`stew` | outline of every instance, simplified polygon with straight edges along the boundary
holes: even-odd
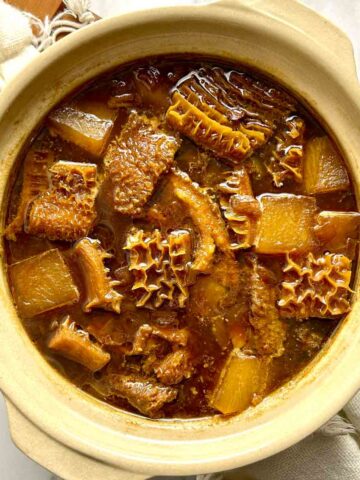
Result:
[[[133,63],[92,81],[52,110],[23,155],[9,203],[7,226],[5,232],[9,280],[16,307],[28,334],[49,362],[81,389],[117,407],[152,417],[193,417],[216,414],[235,414],[257,403],[301,370],[319,351],[351,306],[351,289],[360,219],[349,175],[341,154],[312,114],[279,84],[243,67],[213,59],[184,56],[150,58]]]

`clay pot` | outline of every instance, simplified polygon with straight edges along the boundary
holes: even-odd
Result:
[[[257,461],[288,447],[311,433],[342,408],[360,386],[360,303],[355,297],[352,310],[325,348],[303,372],[256,406],[228,419],[208,418],[189,420],[152,420],[112,408],[82,392],[57,373],[39,353],[28,337],[16,313],[3,267],[0,276],[0,386],[6,396],[12,437],[19,448],[40,464],[67,480],[143,479],[155,474],[182,475],[226,470]],[[359,163],[360,137],[357,127],[360,121],[360,92],[356,76],[351,44],[339,30],[312,11],[292,0],[221,0],[205,6],[170,7],[126,14],[98,22],[63,39],[43,53],[6,87],[0,98],[0,149],[1,155],[0,206],[2,230],[17,154],[41,120],[54,105],[75,88],[97,75],[117,65],[151,55],[180,53],[207,54],[254,66],[284,84],[312,109],[336,141],[347,162],[358,196],[360,183]]]

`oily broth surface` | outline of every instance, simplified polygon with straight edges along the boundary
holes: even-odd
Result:
[[[161,206],[150,215],[127,215],[113,211],[111,203],[111,190],[103,161],[104,154],[98,156],[54,133],[46,120],[33,142],[39,148],[51,151],[55,162],[62,160],[96,164],[101,185],[95,203],[97,218],[86,237],[100,240],[103,249],[113,255],[104,262],[114,279],[116,272],[121,270],[124,283],[115,288],[123,295],[120,313],[99,308],[84,313],[83,306],[87,296],[87,288],[73,248],[75,241],[50,240],[42,236],[19,232],[16,241],[6,240],[7,264],[11,265],[54,248],[59,250],[79,291],[79,300],[74,304],[52,309],[32,317],[21,316],[24,326],[34,343],[52,365],[79,388],[120,408],[135,412],[140,411],[128,397],[103,389],[102,380],[108,373],[141,376],[159,384],[163,384],[153,371],[143,372],[146,356],[139,354],[129,355],[136,333],[142,325],[175,331],[185,329],[190,333],[186,348],[192,365],[189,375],[168,387],[177,389],[176,399],[165,403],[153,416],[189,418],[219,413],[210,400],[233,349],[240,348],[247,354],[261,359],[270,356],[256,351],[248,338],[242,346],[234,345],[231,331],[239,339],[238,332],[254,328],[243,319],[251,310],[248,297],[232,289],[231,281],[226,288],[227,304],[221,309],[222,323],[221,332],[214,330],[214,324],[209,320],[207,306],[195,305],[202,298],[196,290],[199,279],[204,279],[209,273],[199,275],[189,286],[189,297],[184,309],[165,302],[158,308],[136,307],[137,294],[131,290],[132,279],[122,274],[128,268],[129,254],[124,248],[129,231],[133,228],[147,232],[159,229],[164,237],[172,231],[185,230],[190,232],[193,253],[199,245],[199,230],[190,213],[169,189],[166,172],[162,173],[157,181],[153,192],[142,208],[144,212],[155,206]],[[173,58],[148,58],[124,67],[92,81],[63,103],[70,103],[74,101],[108,103],[111,97],[120,97],[130,92],[132,97],[125,97],[125,105],[119,108],[107,145],[120,135],[132,109],[139,114],[158,119],[163,124],[166,112],[171,104],[171,96],[178,81],[197,69],[215,67],[245,71],[243,67],[224,63],[214,59],[177,56]],[[250,404],[256,404],[267,394],[288,380],[310,362],[335,329],[342,316],[334,314],[333,318],[282,319],[286,334],[283,354],[273,357],[267,373],[266,386],[260,392],[254,392]],[[197,183],[216,204],[220,202],[216,188],[236,166],[230,161],[183,134],[177,133],[183,143],[175,154],[174,167],[187,173],[192,181]],[[101,347],[112,356],[110,362],[102,369],[93,373],[86,367],[55,352],[48,345],[49,338],[67,315],[80,330],[90,333],[90,341],[100,343],[101,332],[109,326],[110,341]],[[254,196],[284,193],[304,196],[303,184],[287,178],[282,187],[275,186],[272,177],[264,170],[265,147],[258,149],[243,161],[249,173]],[[279,293],[286,256],[258,253],[251,247],[234,252],[234,261],[243,268],[248,256],[255,255],[257,260],[275,279],[275,289]],[[349,212],[356,211],[355,197],[351,185],[347,189],[312,195],[319,210]],[[296,113],[306,124],[304,144],[314,138],[327,136],[321,126],[297,100],[291,98],[295,106]],[[14,217],[20,200],[23,169],[18,174],[9,204],[8,222]],[[167,340],[159,339],[159,360],[182,348]],[[287,96],[281,87],[270,80],[265,81]],[[153,213],[167,217],[165,222],[161,223]],[[217,288],[204,282],[204,296],[210,288]],[[250,78],[257,82],[258,75],[249,71]],[[214,283],[222,285],[222,271]],[[138,83],[134,86],[133,71],[137,71]],[[218,252],[214,262],[223,262]],[[242,289],[248,289],[248,281],[244,281]],[[257,156],[255,168],[250,162]],[[317,253],[321,253],[327,249],[321,246]],[[10,277],[13,292],[15,287]]]

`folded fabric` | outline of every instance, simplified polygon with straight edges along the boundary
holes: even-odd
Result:
[[[9,5],[0,0],[0,63],[14,57],[26,47],[30,45],[32,40],[32,30],[28,19],[17,10]]]
[[[354,56],[357,67],[358,77],[360,73],[360,37],[359,33],[360,17],[360,2],[356,0],[299,0],[304,4],[316,10],[344,31],[348,36],[352,42],[354,50]]]
[[[23,13],[0,0],[0,91],[4,84],[8,81],[15,75],[40,52],[44,50],[56,42],[59,36],[73,32],[95,21],[95,17],[93,13],[89,11],[89,0],[64,0],[65,9],[59,13],[52,19],[47,18],[44,22],[30,14],[23,14]],[[32,26],[36,32],[34,35]]]
[[[33,35],[29,20],[17,10],[9,5],[0,0],[0,91],[4,84],[8,81],[21,70],[26,64],[32,60],[37,53],[36,49],[31,45]]]

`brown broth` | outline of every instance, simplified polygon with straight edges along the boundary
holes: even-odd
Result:
[[[142,207],[140,215],[126,215],[115,211],[111,204],[111,179],[107,178],[101,158],[53,133],[46,119],[31,147],[52,151],[55,161],[96,163],[102,184],[96,199],[96,221],[86,237],[100,240],[102,247],[114,256],[104,260],[112,278],[121,281],[116,289],[123,297],[120,313],[97,308],[85,313],[83,307],[86,297],[86,286],[80,271],[78,257],[72,249],[75,242],[48,239],[22,232],[18,234],[16,241],[6,240],[7,264],[10,265],[54,248],[60,249],[81,296],[76,304],[53,309],[29,318],[22,315],[23,324],[34,343],[53,366],[78,387],[118,407],[137,412],[132,402],[113,392],[105,394],[102,380],[108,375],[140,375],[161,385],[151,365],[144,374],[145,363],[151,355],[129,354],[137,331],[142,325],[175,331],[186,329],[190,335],[185,348],[191,360],[190,374],[166,387],[177,389],[176,399],[165,403],[153,416],[174,417],[194,417],[220,413],[209,401],[227,358],[234,346],[250,356],[271,359],[266,386],[255,392],[249,404],[254,404],[298,372],[311,361],[342,319],[340,314],[329,318],[308,318],[302,321],[291,318],[279,319],[286,332],[283,354],[277,355],[267,354],[256,346],[256,329],[249,319],[252,314],[249,302],[249,259],[254,258],[253,248],[237,249],[230,259],[217,247],[210,274],[198,274],[188,286],[189,296],[184,309],[165,302],[159,308],[137,308],[138,295],[132,290],[133,278],[127,269],[129,253],[123,249],[130,229],[135,228],[150,232],[158,228],[165,239],[170,231],[187,230],[192,238],[192,256],[199,244],[199,229],[189,211],[174,193],[168,180],[170,173],[162,173],[152,194]],[[107,145],[120,134],[126,123],[130,110],[135,109],[139,114],[158,117],[162,126],[176,84],[181,78],[200,68],[218,67],[246,72],[243,67],[212,59],[185,56],[150,58],[125,66],[92,81],[65,102],[76,100],[108,103],[111,98],[126,105],[120,108]],[[236,164],[180,132],[182,143],[175,156],[174,166],[190,176],[216,204],[220,202],[217,187],[235,167],[244,164],[249,172],[254,196],[266,193],[304,194],[304,184],[287,177],[282,187],[277,187],[265,166],[270,141]],[[90,333],[90,341],[96,340],[112,358],[103,369],[94,373],[85,367],[58,354],[48,347],[48,338],[68,314],[77,327]],[[313,194],[318,210],[356,211],[355,197],[351,184],[348,189],[324,194]],[[281,96],[293,102],[292,110],[306,123],[304,146],[315,137],[326,137],[326,132],[304,106],[273,81],[266,79],[267,84],[279,91]],[[274,290],[279,295],[286,255],[276,255],[259,252],[255,259],[277,280]],[[15,216],[20,197],[23,169],[20,169],[9,203],[8,222]],[[155,352],[158,361],[183,347],[158,337]],[[315,245],[312,251],[316,256],[326,252],[326,245]],[[250,82],[256,83],[262,76],[250,71]],[[220,297],[221,307],[213,307],[211,297]],[[239,348],[231,336],[238,339],[244,334],[244,344]],[[234,130],[242,116],[234,109],[239,118],[230,122]],[[218,103],[222,107],[229,99],[225,96]]]

